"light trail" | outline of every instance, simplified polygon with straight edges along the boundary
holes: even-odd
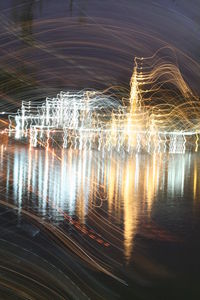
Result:
[[[160,49],[156,54],[149,58],[135,58],[135,64],[133,74],[130,81],[130,94],[128,99],[118,99],[113,94],[109,96],[109,88],[105,91],[86,90],[76,91],[61,92],[54,98],[46,98],[45,102],[23,101],[21,108],[17,113],[9,116],[9,135],[14,135],[16,139],[25,139],[29,140],[30,146],[36,147],[40,144],[46,146],[58,144],[64,148],[68,148],[80,150],[85,150],[97,149],[100,151],[110,151],[114,150],[119,152],[124,151],[129,153],[146,151],[149,152],[158,152],[184,153],[187,149],[187,142],[192,143],[197,151],[200,131],[200,122],[199,118],[200,110],[199,99],[192,92],[184,80],[176,64],[167,62],[165,56],[160,58],[158,54],[164,50]]]

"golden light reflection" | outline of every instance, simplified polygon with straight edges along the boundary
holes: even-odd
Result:
[[[135,161],[132,161],[128,163],[130,164],[126,164],[123,181],[122,188],[122,196],[124,207],[124,241],[125,255],[128,259],[131,255],[131,251],[133,244],[133,239],[136,233],[137,229],[137,225],[138,205],[138,198],[135,194],[135,186],[134,182],[135,174]]]
[[[197,164],[195,161],[194,168],[193,183],[193,197],[195,201],[196,199],[197,185],[197,175],[198,177],[197,172]]]
[[[80,232],[88,232],[83,226],[90,218],[95,224],[94,215],[97,221],[100,211],[106,216],[99,225],[105,237],[104,243],[108,245],[113,238],[112,227],[123,233],[123,252],[128,262],[130,258],[134,244],[134,238],[141,223],[141,214],[150,219],[156,198],[170,198],[177,196],[182,197],[184,192],[184,186],[191,169],[191,154],[155,154],[151,156],[143,154],[137,154],[132,157],[125,155],[120,156],[116,153],[101,153],[97,151],[59,150],[55,151],[29,148],[25,146],[4,146],[0,148],[6,158],[0,167],[1,175],[1,182],[6,181],[7,198],[10,202],[10,190],[13,185],[13,197],[16,207],[23,208],[30,200],[32,194],[36,194],[38,199],[35,203],[35,211],[44,216],[50,215],[57,223],[65,219]],[[198,197],[200,187],[198,181],[198,158],[195,158],[193,167],[194,175],[191,187],[194,199]],[[102,238],[95,238],[94,233],[89,233],[89,237],[102,245]],[[78,222],[72,220],[70,216],[76,216]],[[110,228],[109,232],[106,228]]]

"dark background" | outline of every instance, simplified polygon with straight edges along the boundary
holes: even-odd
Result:
[[[178,65],[185,79],[195,93],[199,95],[200,63],[200,1],[172,0],[122,0],[118,1],[110,0],[99,1],[95,0],[40,0],[36,1],[30,0],[1,0],[0,5],[0,96],[1,110],[15,111],[17,106],[20,106],[21,100],[29,100],[42,99],[48,96],[55,96],[60,90],[90,88],[103,89],[112,86],[121,86],[128,94],[129,82],[133,68],[135,56],[150,56],[161,47],[168,46],[172,48],[178,60]]]

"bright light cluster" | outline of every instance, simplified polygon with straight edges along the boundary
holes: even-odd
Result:
[[[9,115],[10,124],[9,129],[10,134],[15,133],[15,138],[18,139],[26,138],[30,140],[30,145],[34,147],[41,145],[45,147],[52,145],[58,145],[64,148],[69,148],[82,150],[87,149],[97,149],[100,151],[122,151],[130,153],[137,152],[146,151],[150,153],[157,152],[184,153],[188,146],[198,152],[198,147],[200,128],[200,124],[199,120],[200,110],[199,99],[195,97],[183,78],[177,66],[170,62],[166,62],[166,56],[162,59],[157,59],[155,55],[149,58],[135,58],[135,65],[130,83],[130,93],[128,98],[119,99],[114,95],[109,95],[108,90],[102,92],[91,90],[60,92],[56,98],[46,98],[46,101],[42,103],[36,102],[27,102],[23,101],[21,108],[16,115]]]
[[[27,102],[23,101],[21,108],[16,115],[10,115],[9,118],[10,123],[9,130],[11,134],[14,130],[16,139],[29,138],[31,146],[37,147],[38,143],[46,144],[50,139],[55,142],[63,142],[63,147],[65,148],[72,147],[80,150],[86,147],[91,148],[93,144],[98,143],[98,149],[100,149],[104,138],[107,140],[109,134],[112,130],[112,126],[110,126],[110,121],[114,115],[123,118],[126,109],[114,99],[96,91],[80,91],[78,92],[60,92],[55,99],[47,98],[45,102],[40,104],[37,102]]]
[[[116,100],[94,91],[82,91],[80,92],[61,92],[55,99],[47,98],[45,102],[39,105],[38,102],[22,102],[21,108],[16,115],[9,115],[10,125],[10,133],[14,130],[16,139],[20,139],[25,138],[29,139],[31,146],[35,147],[39,145],[46,146],[50,144],[62,145],[63,148],[70,148],[82,150],[85,149],[111,150],[132,152],[145,150],[149,152],[185,152],[186,137],[192,133],[172,132],[165,132],[157,131],[155,127],[153,118],[143,111],[131,112],[129,106],[123,106]],[[147,129],[147,122],[149,127]]]

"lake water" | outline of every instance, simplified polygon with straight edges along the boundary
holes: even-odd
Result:
[[[83,297],[114,299],[175,299],[196,297],[200,292],[198,281],[199,275],[199,257],[200,243],[198,238],[200,227],[200,209],[199,200],[200,186],[198,181],[200,160],[199,155],[190,153],[180,154],[136,154],[131,156],[108,153],[103,156],[101,152],[34,148],[29,148],[26,144],[13,144],[4,136],[1,145],[0,161],[1,217],[1,261],[4,268],[0,273],[4,283],[3,288],[11,288],[10,293],[18,294],[21,283],[20,294],[37,295],[36,299],[53,298]],[[86,295],[82,294],[78,288],[79,286]],[[59,275],[63,280],[57,280]]]

